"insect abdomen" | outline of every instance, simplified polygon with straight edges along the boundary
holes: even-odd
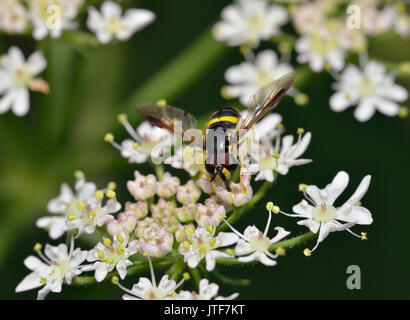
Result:
[[[206,127],[208,129],[213,129],[215,130],[220,127],[224,129],[231,129],[235,128],[238,122],[239,118],[239,113],[235,108],[229,107],[224,107],[214,112],[210,117],[210,119]]]

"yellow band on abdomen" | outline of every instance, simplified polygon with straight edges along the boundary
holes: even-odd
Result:
[[[208,127],[215,123],[224,121],[229,122],[233,124],[237,124],[238,122],[238,118],[234,116],[222,116],[224,117],[215,118],[209,121],[207,125],[207,127]]]

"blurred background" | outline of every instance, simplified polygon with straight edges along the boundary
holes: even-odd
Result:
[[[0,299],[35,299],[36,291],[15,294],[15,287],[29,272],[23,264],[24,258],[32,253],[34,242],[51,243],[46,232],[35,227],[35,219],[45,214],[48,200],[57,196],[61,182],[74,183],[73,171],[83,169],[88,180],[94,181],[101,186],[112,180],[117,182],[119,199],[125,202],[129,197],[125,183],[132,178],[135,168],[147,174],[152,169],[146,165],[129,164],[119,153],[103,140],[105,132],[114,132],[117,142],[128,136],[116,119],[118,113],[127,112],[130,122],[135,126],[141,121],[134,112],[135,103],[165,99],[171,104],[182,108],[203,119],[217,108],[231,103],[221,98],[220,89],[225,84],[224,72],[228,67],[244,60],[238,49],[213,40],[209,29],[219,19],[221,10],[232,1],[227,0],[211,1],[188,0],[170,1],[122,1],[126,5],[145,8],[156,13],[157,19],[152,25],[137,33],[128,42],[91,47],[65,36],[56,40],[48,38],[37,43],[29,36],[0,36],[0,53],[5,53],[11,45],[18,45],[27,56],[37,49],[43,50],[49,65],[42,75],[50,84],[50,95],[30,92],[31,108],[27,116],[20,118],[9,112],[0,116]],[[288,133],[295,133],[299,126],[313,133],[312,143],[303,157],[314,159],[312,164],[294,168],[273,187],[261,202],[239,222],[240,230],[249,223],[264,228],[266,221],[265,202],[272,201],[288,212],[302,198],[297,188],[299,183],[315,184],[322,187],[329,183],[340,169],[347,171],[351,178],[350,185],[339,201],[347,200],[366,173],[372,175],[371,187],[362,202],[373,213],[374,223],[369,226],[355,226],[354,232],[368,232],[368,241],[360,241],[346,232],[332,233],[309,258],[301,253],[305,247],[313,248],[314,241],[288,250],[273,268],[257,264],[247,267],[220,267],[219,272],[241,278],[251,278],[251,286],[237,287],[220,283],[220,294],[225,295],[238,291],[241,299],[410,299],[410,252],[407,241],[410,226],[409,193],[410,171],[410,119],[390,118],[378,113],[368,122],[360,123],[353,118],[353,108],[341,113],[331,111],[328,104],[333,80],[327,73],[311,74],[300,89],[309,95],[310,103],[306,106],[296,106],[291,97],[285,97],[275,111],[282,115]],[[121,290],[109,283],[84,287],[64,286],[61,294],[50,293],[47,299],[118,299],[122,294]],[[396,36],[371,41],[370,56],[396,63],[410,58],[410,42]],[[358,265],[361,270],[361,290],[349,290],[346,286],[348,265]],[[272,224],[282,226],[296,235],[306,232],[304,227],[296,225],[296,220],[275,215]],[[189,179],[188,174],[166,167],[167,171],[177,174],[183,182]],[[399,77],[398,82],[410,91],[410,81]],[[134,275],[122,283],[129,287],[138,279]],[[277,48],[266,41],[260,48]],[[158,276],[163,270],[156,270]]]

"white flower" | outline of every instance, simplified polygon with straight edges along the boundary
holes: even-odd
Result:
[[[10,108],[16,116],[24,116],[28,111],[30,106],[29,95],[29,89],[45,93],[48,93],[49,88],[47,83],[43,80],[35,77],[39,74],[46,68],[47,62],[40,52],[35,52],[25,61],[24,55],[18,47],[11,47],[7,54],[0,56],[0,95],[3,95],[0,100],[0,114],[7,112]]]
[[[79,4],[71,0],[30,0],[29,18],[33,26],[33,36],[36,40],[40,40],[49,35],[53,38],[59,38],[63,30],[72,30],[78,25],[73,21],[77,16]]]
[[[98,199],[94,197],[85,202],[85,210],[82,212],[81,219],[76,220],[77,224],[78,232],[79,230],[77,237],[84,232],[88,234],[93,234],[97,226],[101,227],[105,224],[114,219],[114,216],[111,214],[118,212],[121,208],[121,204],[115,199],[109,199],[103,206],[102,199]]]
[[[235,248],[235,255],[240,256],[237,261],[244,262],[259,261],[265,265],[270,266],[276,265],[276,261],[277,255],[272,254],[269,250],[270,246],[290,234],[291,233],[280,227],[276,227],[277,232],[276,236],[271,239],[266,236],[269,230],[272,214],[272,210],[269,210],[269,215],[267,224],[263,233],[255,226],[249,226],[245,229],[244,234],[242,234],[231,226],[227,221],[225,221],[232,230],[240,237]]]
[[[45,228],[49,230],[49,235],[51,239],[56,239],[62,236],[66,231],[75,227],[72,222],[81,219],[82,213],[79,209],[79,205],[87,202],[94,197],[97,190],[96,186],[93,182],[88,182],[81,176],[76,182],[74,190],[75,190],[75,194],[67,184],[63,183],[60,189],[60,193],[58,197],[50,200],[47,206],[47,210],[52,213],[59,214],[59,216],[48,216],[39,218],[36,222],[36,226],[40,228]]]
[[[245,61],[238,65],[229,67],[225,73],[225,78],[229,85],[223,88],[223,94],[231,98],[239,97],[242,104],[247,105],[249,104],[249,97],[255,93],[259,89],[268,83],[279,78],[288,73],[293,71],[293,69],[288,63],[280,63],[276,54],[273,50],[265,50],[257,54],[257,55],[253,61]]]
[[[120,235],[114,236],[113,241],[105,237],[103,243],[99,242],[93,249],[88,252],[87,261],[92,262],[96,261],[94,264],[82,267],[82,271],[90,271],[95,270],[95,277],[98,283],[99,282],[103,281],[109,272],[116,268],[121,278],[124,279],[127,273],[127,268],[133,264],[128,258],[137,252],[136,245],[136,241],[132,241],[128,244],[128,236],[124,234]]]
[[[231,191],[226,190],[226,186],[219,183],[216,184],[216,191],[215,195],[221,200],[225,203],[237,207],[241,206],[249,202],[252,198],[253,194],[253,190],[250,184],[250,175],[244,174],[242,177],[242,182],[236,183],[231,182],[230,185]]]
[[[199,293],[186,291],[182,291],[174,298],[177,300],[212,300],[214,297],[214,300],[232,300],[237,298],[239,294],[235,293],[227,297],[217,296],[219,287],[216,283],[210,283],[208,279],[201,279],[199,283]]]
[[[209,225],[215,227],[219,225],[226,216],[225,206],[219,205],[214,201],[208,201],[205,205],[201,204],[197,204],[197,208],[195,218],[196,221],[199,226],[204,228]]]
[[[282,138],[282,147],[280,144],[280,136],[277,137],[275,146],[266,144],[261,150],[258,163],[251,167],[256,167],[259,171],[255,179],[256,181],[261,180],[265,180],[273,182],[275,178],[274,171],[282,175],[286,175],[291,167],[296,166],[303,165],[311,162],[311,159],[298,159],[306,151],[311,139],[311,133],[308,132],[302,136],[300,132],[297,142],[294,145],[294,139],[292,135],[288,135]],[[256,170],[252,168],[251,170]]]
[[[27,25],[27,13],[26,9],[23,4],[18,2],[14,0],[2,0],[0,4],[0,29],[7,33],[14,34],[19,34],[23,33],[26,29]]]
[[[164,161],[165,164],[170,164],[173,168],[183,169],[188,172],[191,176],[195,176],[200,171],[203,166],[204,162],[204,157],[205,157],[203,148],[192,145],[183,145],[174,152],[174,154],[166,158]]]
[[[120,114],[118,118],[120,122],[124,127],[131,137],[133,139],[126,139],[119,145],[114,141],[108,140],[115,148],[119,150],[124,158],[127,158],[130,163],[145,163],[150,155],[153,158],[159,157],[165,154],[167,154],[171,147],[173,142],[172,136],[167,131],[152,125],[147,121],[143,121],[135,130],[128,121],[126,114]]]
[[[391,28],[395,21],[395,14],[393,6],[387,6],[383,7],[380,11],[376,6],[370,6],[366,8],[363,8],[362,17],[362,21],[361,25],[365,33],[371,35],[377,35],[387,31]]]
[[[214,25],[212,32],[214,37],[219,41],[226,41],[231,46],[236,46],[246,44],[255,47],[259,45],[260,40],[267,40],[272,36],[280,33],[280,27],[287,22],[288,17],[286,9],[280,6],[274,5],[269,5],[268,0],[237,0],[234,4],[230,5],[223,9],[221,15],[223,20]]]
[[[191,242],[185,241],[181,243],[178,250],[184,256],[184,260],[190,268],[196,268],[200,261],[204,258],[206,259],[206,271],[212,271],[215,267],[216,259],[221,258],[231,258],[231,256],[226,253],[216,250],[220,247],[230,246],[238,241],[238,236],[233,233],[229,233],[221,232],[215,237],[203,228],[197,228],[191,240]]]
[[[296,214],[283,214],[304,219],[298,222],[299,225],[304,225],[309,228],[312,233],[319,233],[316,245],[311,251],[315,250],[319,244],[327,237],[330,232],[346,230],[358,237],[364,239],[363,234],[362,237],[353,233],[349,228],[357,224],[366,225],[371,224],[373,220],[370,211],[364,207],[360,206],[359,202],[367,191],[370,183],[371,177],[370,175],[365,176],[352,196],[340,207],[335,207],[334,203],[347,186],[350,178],[346,172],[340,171],[335,177],[331,183],[327,185],[324,189],[320,189],[316,186],[312,185],[306,187],[305,196],[308,201],[303,200],[292,208]]]
[[[142,29],[152,22],[155,18],[155,14],[149,10],[143,9],[128,9],[122,16],[122,7],[113,1],[105,1],[101,6],[101,12],[98,11],[92,6],[87,9],[89,14],[87,22],[88,28],[94,32],[101,43],[108,43],[114,38],[123,41],[127,40],[136,32]]]
[[[408,93],[405,88],[394,83],[394,76],[386,74],[384,65],[375,61],[369,61],[364,66],[362,70],[353,65],[348,65],[342,74],[339,81],[333,85],[337,91],[330,99],[330,106],[333,111],[339,112],[344,110],[350,106],[358,105],[354,113],[355,118],[362,122],[369,120],[377,110],[388,116],[396,116],[400,108],[397,102],[404,102],[408,97]]]
[[[157,181],[155,176],[151,174],[145,176],[141,175],[137,169],[134,173],[135,178],[132,182],[131,180],[127,182],[127,187],[129,191],[134,197],[137,200],[145,200],[154,196],[156,192],[156,185]]]
[[[163,176],[162,180],[157,182],[156,191],[156,193],[159,197],[164,198],[169,198],[173,196],[174,196],[177,191],[180,184],[180,179],[177,177],[172,176],[169,172],[165,172]]]
[[[16,292],[21,292],[44,286],[38,293],[37,299],[44,299],[50,291],[58,293],[62,291],[62,285],[64,281],[70,285],[72,278],[82,273],[80,266],[82,262],[86,259],[87,251],[83,251],[79,248],[73,250],[74,243],[72,239],[70,251],[69,253],[66,244],[61,244],[57,246],[51,246],[47,243],[44,251],[45,255],[38,251],[41,260],[34,256],[27,257],[24,261],[25,266],[33,271],[21,281],[16,288]]]
[[[169,280],[168,275],[164,275],[161,279],[158,285],[157,285],[151,260],[148,256],[148,258],[151,274],[151,280],[145,277],[140,277],[138,283],[133,285],[132,289],[130,290],[117,283],[118,286],[127,293],[121,297],[125,300],[162,300],[164,299],[169,300],[173,293],[175,295],[175,290],[183,284],[185,280],[185,278],[181,280],[178,284],[173,280]]]
[[[325,28],[322,28],[310,34],[305,35],[297,40],[295,48],[298,53],[297,59],[299,63],[309,63],[311,69],[315,72],[321,72],[326,66],[336,71],[340,71],[343,67],[345,63],[346,49],[348,48],[349,44],[344,35],[338,30],[329,30]]]
[[[326,19],[322,4],[319,2],[309,2],[296,7],[292,14],[292,21],[295,27],[299,33],[304,34],[311,33],[317,30],[323,26]]]

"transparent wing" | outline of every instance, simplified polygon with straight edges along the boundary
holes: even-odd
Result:
[[[250,103],[246,117],[238,124],[238,130],[246,129],[241,132],[244,132],[249,129],[259,120],[269,112],[278,102],[289,89],[292,85],[294,81],[296,76],[295,72],[291,72],[286,74],[280,78],[269,83],[258,90],[255,94],[250,97]]]
[[[166,130],[170,133],[177,136],[182,137],[187,130],[196,128],[197,121],[193,115],[173,106],[168,105],[162,106],[155,104],[145,104],[137,104],[136,109],[137,113],[145,120],[158,127]]]

